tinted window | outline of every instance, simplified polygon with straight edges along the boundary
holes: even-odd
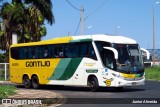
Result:
[[[52,58],[73,58],[86,57],[94,59],[96,59],[96,56],[92,45],[91,42],[76,42],[78,43],[62,44],[49,45],[35,46],[31,46],[19,47],[15,47],[11,48],[11,57],[15,59],[35,59]]]
[[[71,56],[72,58],[79,57],[80,57],[79,54],[79,44],[72,43],[70,46],[70,50]]]

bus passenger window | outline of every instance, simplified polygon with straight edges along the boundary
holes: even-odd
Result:
[[[49,53],[47,48],[45,48],[44,51],[44,56],[42,57],[47,58],[49,57]]]
[[[72,44],[72,46],[70,46],[70,51],[72,55],[72,58],[76,58],[79,57],[79,45],[77,44]]]
[[[54,47],[55,46],[51,45],[50,50],[50,56],[51,58],[55,58],[55,52]]]
[[[39,47],[38,50],[38,58],[42,58],[41,52],[42,53],[41,47]]]
[[[24,52],[23,48],[19,48],[19,59],[24,59]]]
[[[64,53],[63,52],[59,52],[59,54],[60,58],[64,58]]]
[[[94,59],[96,59],[96,57],[93,46],[91,45],[93,44],[89,44],[88,47],[87,52],[88,50],[88,57]]]
[[[30,58],[29,57],[27,48],[24,48],[24,59]]]
[[[60,51],[58,47],[55,52],[55,57],[58,58],[59,58],[59,55]]]
[[[80,57],[85,57],[85,56],[87,52],[87,44],[83,43],[84,44],[80,44]]]
[[[67,46],[65,47],[64,48],[64,57],[66,58],[70,58],[71,56],[71,55],[69,51],[69,47]]]
[[[20,55],[19,57],[19,49],[17,48],[11,48],[11,57],[14,59],[19,59]]]
[[[36,51],[33,47],[32,50],[32,58],[36,58]]]

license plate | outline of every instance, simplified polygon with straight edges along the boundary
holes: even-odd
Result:
[[[136,82],[132,82],[132,85],[136,85],[137,83]]]

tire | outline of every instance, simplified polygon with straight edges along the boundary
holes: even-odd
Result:
[[[37,76],[33,76],[31,80],[32,86],[32,88],[37,89],[39,88],[39,80]]]
[[[95,92],[96,91],[100,88],[99,87],[98,81],[96,77],[93,77],[89,80],[89,84],[91,91]]]
[[[23,81],[24,87],[28,89],[31,88],[31,82],[28,76],[24,76],[23,79]]]

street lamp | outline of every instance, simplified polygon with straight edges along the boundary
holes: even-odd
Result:
[[[154,0],[152,0],[152,19],[153,23],[152,21],[153,26],[152,24],[153,36],[153,64],[155,64],[155,37],[154,24],[154,5],[157,4],[159,4],[160,2],[157,2],[155,3]]]

